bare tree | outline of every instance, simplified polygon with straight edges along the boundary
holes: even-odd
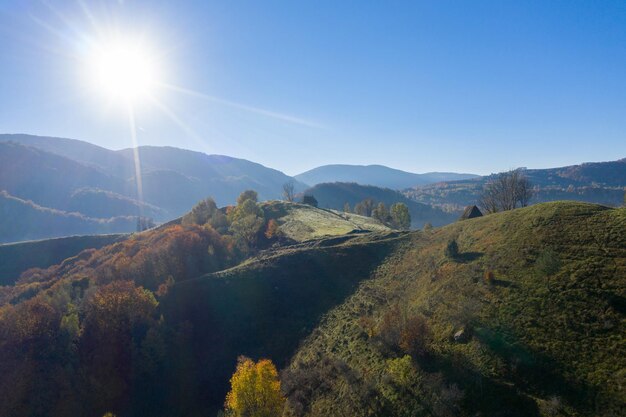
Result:
[[[288,183],[283,184],[283,196],[285,200],[289,202],[293,202],[295,196],[294,185],[293,181],[286,182]]]
[[[525,175],[523,169],[517,169],[506,172],[500,173],[491,181],[485,187],[483,193],[479,200],[479,204],[486,212],[491,213],[502,211],[512,210],[519,206],[524,207],[528,205],[533,195],[532,185]]]
[[[355,213],[364,216],[371,217],[374,207],[374,200],[370,198],[366,198],[361,202],[356,204],[354,209]]]

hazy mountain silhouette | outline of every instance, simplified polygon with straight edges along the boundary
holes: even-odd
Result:
[[[471,174],[448,173],[444,172],[435,172],[419,174],[404,171],[380,165],[351,165],[337,164],[335,165],[326,165],[318,167],[295,176],[296,179],[312,186],[322,183],[339,182],[354,182],[365,185],[371,185],[399,190],[415,186],[444,181],[459,180],[477,177],[477,175]]]

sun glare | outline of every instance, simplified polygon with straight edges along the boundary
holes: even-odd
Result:
[[[91,59],[91,83],[96,90],[112,100],[129,102],[133,103],[144,99],[152,93],[157,83],[158,77],[158,67],[154,58],[148,49],[139,44],[124,42],[116,42],[96,48]]]

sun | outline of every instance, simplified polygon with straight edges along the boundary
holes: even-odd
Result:
[[[120,40],[95,47],[90,60],[90,82],[93,88],[106,97],[115,101],[122,101],[126,103],[134,103],[145,99],[151,95],[156,88],[159,76],[159,70],[158,65],[150,49],[140,43]]]

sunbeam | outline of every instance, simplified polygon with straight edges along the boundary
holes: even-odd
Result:
[[[128,108],[129,122],[131,137],[132,144],[134,165],[135,171],[135,180],[137,188],[137,199],[143,203],[143,190],[142,185],[141,166],[138,147],[138,142],[137,138],[135,116],[133,107],[129,103]],[[143,217],[143,208],[140,204],[139,209],[139,215]]]
[[[326,127],[320,124],[300,118],[251,106],[227,100],[192,90],[170,84],[160,83],[159,85],[170,90],[207,100],[234,108],[257,114],[279,120],[290,123],[318,129],[325,129]]]
[[[168,117],[179,127],[185,131],[192,139],[206,151],[210,151],[210,149],[201,136],[190,127],[186,124],[170,109],[166,105],[162,103],[154,97],[150,97],[151,102]]]

